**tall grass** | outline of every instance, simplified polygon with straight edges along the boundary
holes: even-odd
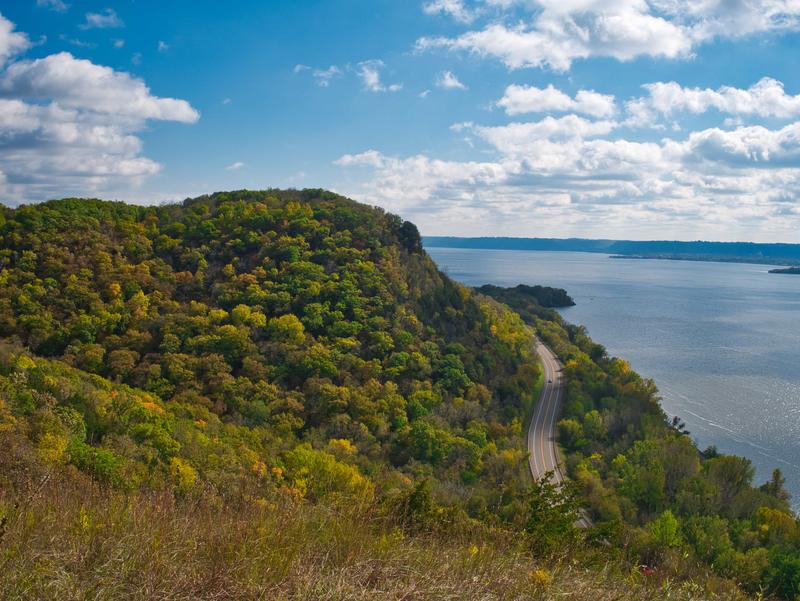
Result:
[[[562,557],[532,558],[522,541],[505,532],[486,529],[459,533],[433,532],[404,533],[378,506],[313,505],[286,500],[246,502],[224,506],[208,494],[181,500],[168,493],[122,494],[103,490],[85,479],[43,478],[19,494],[0,494],[0,600],[130,599],[135,600],[243,599],[308,600],[390,599],[395,600],[465,600],[560,599],[595,601],[729,599],[743,598],[721,581],[708,577],[678,583],[656,577],[646,578],[619,561],[594,552],[566,549]]]

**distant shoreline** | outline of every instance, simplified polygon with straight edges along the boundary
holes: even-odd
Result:
[[[470,238],[427,236],[422,239],[425,248],[457,248],[479,250],[511,250],[565,252],[584,252],[606,254],[615,259],[649,259],[718,262],[800,267],[800,244],[694,241],[641,241],[537,238],[480,237]],[[771,273],[794,273],[772,269]]]
[[[702,256],[658,255],[610,255],[611,259],[659,260],[682,261],[705,262],[728,263],[763,265],[771,265],[784,264],[776,260],[770,259],[759,260],[757,257],[716,257]],[[777,273],[782,272],[782,270],[774,269],[767,273]],[[792,262],[787,264],[793,265]]]
[[[769,271],[769,273],[776,274],[791,274],[800,275],[800,267],[787,267],[789,268],[774,269]]]

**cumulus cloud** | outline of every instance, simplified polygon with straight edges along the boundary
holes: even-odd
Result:
[[[452,71],[445,71],[438,76],[436,83],[437,86],[443,89],[453,89],[466,90],[467,88],[457,77]]]
[[[714,110],[731,115],[786,119],[800,117],[800,95],[791,95],[786,93],[782,82],[771,78],[765,77],[747,89],[725,86],[715,89],[687,88],[675,82],[655,82],[642,86],[648,91],[648,96],[631,100],[625,105],[634,123],[641,125],[655,124],[661,116],[671,117],[684,112],[699,114]]]
[[[85,21],[80,27],[83,29],[92,29],[117,28],[124,27],[124,23],[113,9],[109,8],[105,8],[102,12],[98,13],[89,12],[85,14]]]
[[[152,120],[195,123],[200,115],[186,100],[156,97],[140,79],[62,52],[39,59],[13,62],[0,72],[0,171],[3,175],[1,187],[5,202],[33,201],[52,197],[109,193],[140,183],[145,178],[159,172],[161,165],[142,155],[143,143],[137,134]]]
[[[505,155],[517,157],[528,154],[538,148],[542,147],[542,141],[551,140],[574,140],[600,136],[608,134],[618,126],[615,121],[591,121],[575,115],[567,115],[560,118],[556,118],[549,116],[539,121],[522,123],[513,123],[501,126],[488,127],[471,124],[458,124],[454,126],[457,131],[467,128]]]
[[[426,14],[444,14],[448,15],[457,21],[463,23],[470,23],[475,19],[476,15],[475,11],[468,9],[462,0],[431,0],[423,5],[423,9]]]
[[[455,38],[439,37],[423,37],[417,41],[416,48],[420,51],[437,48],[469,52],[480,56],[498,58],[510,69],[537,67],[548,67],[558,71],[567,71],[575,59],[597,56],[607,56],[622,60],[629,60],[642,55],[671,58],[689,55],[692,45],[688,32],[664,18],[648,14],[639,3],[617,3],[607,9],[567,12],[559,8],[563,4],[547,1],[531,24],[516,24],[509,26],[502,23],[492,23],[481,29],[467,32]]]
[[[2,66],[8,59],[30,47],[30,42],[28,36],[21,32],[15,31],[15,25],[0,13],[0,66]]]
[[[381,60],[373,59],[358,63],[357,73],[361,80],[365,89],[372,92],[397,92],[401,90],[403,86],[399,83],[391,84],[387,86],[382,83],[381,76],[381,72],[385,65]]]
[[[419,51],[437,48],[468,52],[501,60],[510,69],[545,67],[558,71],[567,71],[574,60],[596,56],[610,57],[623,61],[645,56],[673,59],[690,56],[698,45],[716,38],[737,37],[772,31],[780,32],[800,29],[800,4],[795,0],[738,0],[731,2],[715,0],[580,0],[565,2],[561,0],[485,0],[484,4],[500,12],[483,26],[454,37],[423,37],[418,40],[416,46]],[[446,12],[462,22],[458,11],[449,11],[437,6],[435,12]],[[525,18],[518,20],[519,10],[524,12]]]
[[[392,157],[375,150],[341,157],[336,163],[343,168],[365,170],[367,176],[347,192],[416,219],[426,232],[479,235],[497,231],[515,235],[594,235],[599,237],[698,236],[726,239],[739,236],[752,239],[797,238],[795,223],[800,196],[800,121],[774,130],[763,126],[741,126],[728,130],[709,128],[689,133],[682,138],[647,141],[612,138],[624,124],[611,120],[591,120],[573,114],[558,118],[549,116],[537,121],[488,127],[467,123],[453,125],[454,132],[468,131],[489,146],[495,158],[487,161],[443,161],[424,155]]]
[[[551,84],[544,88],[512,84],[506,88],[504,96],[495,104],[505,110],[507,114],[513,116],[527,113],[560,112],[576,112],[598,117],[609,117],[614,115],[616,111],[615,96],[602,94],[589,90],[579,90],[573,99],[563,92],[557,89]]]
[[[660,11],[683,23],[696,41],[703,41],[717,37],[739,37],[762,32],[796,30],[800,25],[800,7],[796,0],[739,0],[728,2],[721,0],[648,0],[653,10]]]
[[[739,127],[733,130],[725,130],[714,128],[691,133],[686,141],[680,146],[684,154],[694,161],[700,160],[709,163],[737,168],[759,168],[778,169],[787,167],[800,168],[800,122],[795,122],[777,130],[771,130],[762,126]]]
[[[438,212],[434,205],[450,207],[454,196],[458,197],[470,190],[482,189],[503,183],[510,168],[495,162],[464,162],[436,160],[423,155],[418,155],[407,158],[388,157],[373,149],[359,154],[343,156],[334,163],[343,167],[364,167],[374,169],[375,175],[365,188],[394,210],[413,212],[426,205],[432,215]]]
[[[139,123],[148,119],[175,121],[194,124],[199,118],[199,114],[187,101],[153,96],[144,82],[128,74],[75,57],[66,51],[40,59],[19,61],[10,65],[0,78],[0,97],[10,97],[56,101],[60,107],[91,110],[94,114],[105,114]]]

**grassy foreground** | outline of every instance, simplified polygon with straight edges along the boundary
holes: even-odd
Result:
[[[190,500],[163,493],[129,495],[104,491],[81,477],[67,481],[46,475],[18,498],[1,497],[0,508],[0,598],[8,600],[81,599],[405,599],[563,599],[595,601],[655,599],[744,599],[722,582],[708,576],[678,583],[642,575],[619,559],[565,548],[562,557],[533,558],[521,538],[482,527],[472,532],[414,531],[393,526],[394,519],[376,505],[342,507],[297,503],[291,500],[223,506],[202,495]]]

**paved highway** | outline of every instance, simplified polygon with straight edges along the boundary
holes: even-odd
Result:
[[[541,479],[548,472],[552,472],[552,481],[560,485],[564,480],[556,439],[556,426],[561,413],[563,396],[563,377],[560,364],[553,352],[537,339],[537,351],[541,358],[544,374],[544,385],[529,426],[528,435],[529,467],[534,479]],[[576,523],[581,527],[588,527],[590,524],[587,517],[581,516]]]

